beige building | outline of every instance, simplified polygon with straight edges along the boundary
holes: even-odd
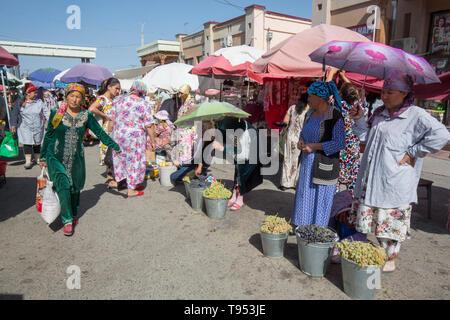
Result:
[[[204,24],[204,29],[199,32],[190,35],[182,34],[177,34],[176,38],[178,46],[178,61],[193,65],[195,65],[214,52],[224,47],[243,45],[247,45],[256,47],[266,51],[282,41],[295,34],[311,27],[311,20],[296,16],[279,13],[271,11],[267,11],[265,6],[257,5],[246,7],[242,15],[223,22],[209,21]],[[143,66],[145,61],[159,62],[154,59],[161,53],[155,46],[150,44],[142,47],[137,50],[140,57]],[[149,45],[153,51],[149,51]],[[161,51],[162,55],[166,54]]]
[[[449,70],[448,58],[450,54],[449,46],[450,40],[450,1],[445,0],[339,0],[313,0],[312,9],[312,26],[324,23],[346,27],[365,35],[372,40],[374,29],[370,27],[375,24],[375,41],[391,45],[420,56],[424,56],[431,64],[435,66],[438,73],[444,72]],[[373,5],[377,7],[376,11],[373,10]]]

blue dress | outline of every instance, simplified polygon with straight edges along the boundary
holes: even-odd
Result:
[[[336,185],[318,185],[312,183],[312,171],[315,154],[315,152],[310,153],[302,152],[299,178],[296,189],[294,209],[292,220],[292,224],[297,226],[301,225],[312,224],[328,226]],[[333,127],[332,140],[322,143],[323,149],[326,155],[334,154],[345,147],[345,128],[343,119],[341,117]],[[308,121],[304,126],[299,138],[307,143],[318,143],[320,139],[320,133],[319,131],[320,123],[323,117],[315,118],[311,116]]]

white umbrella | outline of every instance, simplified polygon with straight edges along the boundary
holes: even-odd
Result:
[[[54,77],[53,82],[60,81],[61,81],[61,79],[70,69],[71,68],[67,69],[61,72]]]
[[[162,65],[155,68],[146,75],[142,80],[146,84],[150,90],[154,90],[154,88],[157,88],[165,90],[172,94],[176,93],[181,85],[187,84],[190,86],[192,91],[197,90],[199,85],[198,76],[189,73],[193,67],[193,66],[181,63],[169,63],[171,64]]]
[[[228,47],[220,49],[213,53],[216,57],[221,55],[229,61],[232,66],[234,66],[248,62],[252,63],[261,57],[265,52],[264,50],[257,48],[245,45],[238,46]]]

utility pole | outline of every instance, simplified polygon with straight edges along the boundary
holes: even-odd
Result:
[[[141,40],[141,47],[145,46],[144,45],[144,27],[145,23],[142,23],[141,26],[141,32],[140,36]]]

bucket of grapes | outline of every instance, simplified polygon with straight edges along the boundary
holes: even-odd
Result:
[[[325,274],[330,262],[330,256],[334,245],[339,239],[337,234],[333,229],[318,225],[304,225],[296,227],[296,234],[298,250],[299,266],[301,271],[308,275],[316,277],[323,277]]]
[[[278,258],[283,257],[285,245],[287,241],[288,235],[292,228],[290,224],[286,222],[285,218],[281,218],[275,215],[276,216],[268,216],[264,221],[260,229],[263,251],[264,255],[271,258]]]
[[[336,244],[341,258],[341,265],[343,278],[344,292],[353,299],[362,300],[373,300],[376,290],[381,288],[381,277],[382,269],[386,261],[386,252],[384,248],[380,247],[376,247],[370,243],[358,241],[352,241],[344,240]]]
[[[214,218],[223,219],[226,213],[228,201],[232,195],[231,191],[225,188],[223,184],[219,182],[212,182],[210,187],[206,188],[203,192],[203,197],[205,202],[206,212],[209,218]]]

